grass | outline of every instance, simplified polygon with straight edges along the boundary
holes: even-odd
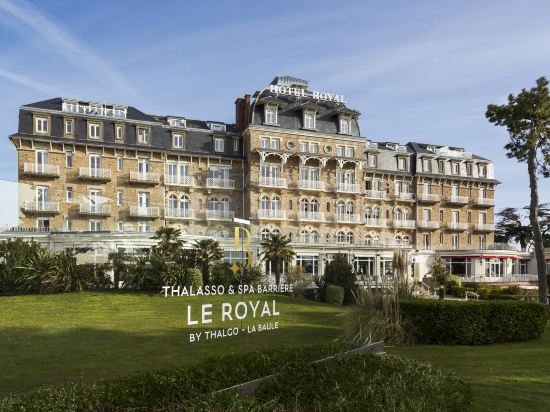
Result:
[[[216,315],[216,306],[223,302],[237,302],[240,296],[182,297],[165,298],[157,294],[110,292],[87,292],[83,293],[0,297],[0,395],[30,391],[41,385],[60,385],[68,383],[92,383],[103,378],[111,378],[140,372],[172,367],[214,355],[327,342],[341,335],[341,317],[336,316],[344,312],[346,308],[315,303],[284,296],[260,295],[245,295],[245,299],[259,300],[276,298],[280,316],[269,318],[279,322],[279,329],[251,334],[241,332],[238,336],[191,344],[188,338],[189,332],[208,329],[200,326],[193,329],[186,325],[186,306],[190,303],[197,314],[202,302],[212,303]],[[239,322],[221,324],[215,315],[212,328],[240,326]]]
[[[466,346],[420,345],[388,348],[387,352],[403,357],[426,361],[444,370],[453,371],[472,386],[475,411],[550,411],[550,321],[541,339],[518,343],[499,344],[483,346]]]

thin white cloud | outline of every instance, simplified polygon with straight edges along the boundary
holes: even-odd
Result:
[[[0,11],[3,11],[19,21],[35,32],[40,36],[41,40],[49,45],[50,49],[64,58],[71,64],[80,68],[87,75],[106,82],[128,94],[136,95],[135,91],[128,85],[120,74],[112,67],[91,50],[72,33],[54,21],[43,14],[31,5],[24,1],[20,1],[16,4],[10,0],[0,0]]]
[[[0,68],[0,77],[4,78],[10,81],[21,85],[44,93],[48,95],[55,95],[59,94],[59,89],[54,88],[33,80],[23,75],[16,73]]]

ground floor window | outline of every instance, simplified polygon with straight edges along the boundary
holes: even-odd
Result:
[[[502,276],[503,272],[503,264],[502,259],[496,258],[486,259],[486,272],[488,276]]]
[[[518,268],[519,274],[525,275],[523,274],[528,274],[528,270],[529,260],[519,260],[518,263]]]
[[[371,276],[375,275],[375,257],[356,256],[354,259],[354,269],[358,275]]]
[[[382,257],[380,258],[379,269],[379,274],[382,276],[392,276],[393,274],[393,259],[390,257]]]
[[[151,231],[150,224],[150,223],[146,221],[143,221],[138,223],[138,231],[142,233],[149,232]]]
[[[318,261],[318,255],[302,255],[298,254],[296,257],[296,266],[301,267],[304,273],[309,276],[315,276],[319,274]]]
[[[49,219],[48,219],[41,218],[37,219],[37,228],[40,229],[48,230],[50,227],[50,223]]]
[[[90,231],[101,231],[101,221],[97,220],[90,220]]]
[[[231,265],[234,263],[240,264],[244,261],[246,264],[247,255],[246,257],[246,252],[244,252],[240,250],[224,250],[224,262],[225,262]]]
[[[444,260],[447,267],[449,271],[452,275],[459,276],[472,276],[472,265],[471,258],[448,258]]]

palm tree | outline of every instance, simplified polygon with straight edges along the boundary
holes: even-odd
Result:
[[[195,258],[197,262],[201,267],[201,269],[203,276],[203,284],[206,285],[209,283],[209,275],[210,265],[215,262],[222,260],[224,256],[224,253],[218,242],[212,239],[206,239],[202,240],[196,240],[194,246],[193,244]]]
[[[166,226],[158,229],[152,239],[160,240],[155,247],[159,252],[167,258],[174,260],[179,252],[183,246],[184,242],[181,238],[181,230],[171,227],[166,227]]]
[[[270,260],[274,265],[276,284],[279,285],[281,275],[283,262],[290,261],[296,254],[288,244],[292,241],[285,235],[274,233],[276,234],[271,234],[269,238],[261,243],[262,249],[263,260]]]

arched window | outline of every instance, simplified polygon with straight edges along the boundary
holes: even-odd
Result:
[[[350,132],[350,123],[349,119],[343,118],[340,121],[340,133],[347,134],[351,133]]]
[[[312,199],[310,203],[310,208],[312,212],[318,212],[319,210],[319,203],[317,199]]]
[[[279,229],[277,228],[276,228],[272,230],[272,233],[275,234],[279,234],[281,233]]]
[[[218,210],[218,206],[219,202],[217,198],[215,197],[211,197],[209,203],[209,210]]]
[[[274,196],[271,202],[271,206],[272,210],[279,211],[281,210],[281,200],[279,196]]]
[[[346,236],[344,232],[343,231],[339,231],[337,234],[337,242],[344,243],[346,239]]]
[[[189,210],[190,199],[189,198],[187,195],[182,195],[180,198],[180,208],[183,210]]]
[[[380,237],[378,235],[374,235],[376,236],[373,236],[372,240],[372,244],[376,244],[375,245],[380,243]]]
[[[221,200],[220,204],[222,212],[223,211],[229,211],[229,199],[227,197],[223,197]]]
[[[263,240],[264,241],[269,239],[270,237],[270,233],[269,229],[265,228],[261,230],[261,240]]]
[[[372,209],[370,207],[366,207],[365,212],[365,217],[368,221],[369,220],[372,218]]]
[[[351,244],[355,243],[354,242],[354,236],[353,232],[349,231],[346,235],[346,241]]]
[[[271,108],[266,108],[265,111],[265,122],[269,124],[276,124],[277,122],[277,114],[275,109]]]
[[[354,211],[354,205],[353,201],[348,201],[346,205],[346,211],[347,215],[353,215]]]
[[[372,244],[372,236],[368,234],[365,237],[365,244],[368,245]]]
[[[307,212],[309,209],[309,202],[308,200],[303,198],[304,199],[300,199],[300,211],[303,212]]]
[[[403,236],[403,240],[402,241],[403,245],[409,245],[410,243],[410,237],[408,236]]]
[[[261,210],[269,210],[270,208],[270,200],[269,196],[265,195],[261,198],[260,207],[261,205]]]
[[[176,209],[177,207],[177,196],[175,195],[170,195],[167,200],[167,208],[172,209]]]
[[[402,239],[400,235],[396,235],[394,239],[395,239],[395,243],[398,245],[400,245],[402,241]]]
[[[342,201],[338,201],[337,206],[337,216],[338,220],[343,220],[345,215],[345,205],[344,201],[340,200]]]
[[[373,212],[373,218],[375,219],[379,219],[380,217],[380,208],[378,207],[374,207]]]
[[[396,208],[394,214],[394,219],[398,221],[402,220],[402,212],[400,208]]]
[[[309,234],[307,230],[301,230],[300,233],[300,242],[304,243],[308,243],[309,238]]]
[[[313,114],[307,113],[304,117],[304,127],[310,129],[314,129],[315,127],[315,118]]]
[[[319,235],[317,231],[314,230],[310,232],[310,242],[313,243],[318,243],[319,241]]]
[[[402,220],[408,220],[409,212],[407,209],[404,209],[402,213]]]
[[[331,238],[331,237],[330,233],[327,233],[325,237],[326,238],[326,242],[329,243]]]
[[[327,212],[330,212],[330,202],[327,202],[326,207]]]

